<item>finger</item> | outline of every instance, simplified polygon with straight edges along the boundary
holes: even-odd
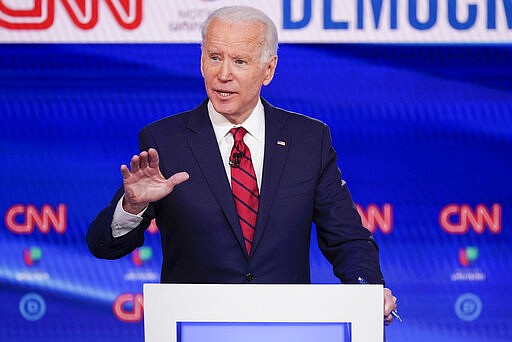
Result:
[[[158,153],[155,148],[150,148],[148,151],[149,166],[152,168],[159,168],[159,157]]]
[[[130,172],[128,168],[125,164],[122,164],[120,169],[123,179],[126,179],[130,177]]]
[[[186,172],[179,172],[170,177],[168,181],[173,189],[174,186],[181,184],[189,179],[189,174]]]
[[[140,168],[139,165],[139,159],[140,159],[138,155],[134,155],[131,160],[130,163],[130,168],[132,173],[134,173],[138,172]]]
[[[148,152],[144,151],[139,154],[139,163],[140,169],[144,169],[147,168],[148,164]]]
[[[384,311],[385,315],[386,315],[390,314],[392,310],[396,310],[397,307],[396,302],[396,297],[391,297],[391,299],[385,300],[384,307]]]
[[[389,315],[385,317],[384,322],[385,325],[389,325],[393,322],[394,318],[392,315]]]
[[[385,304],[384,307],[384,316],[386,316],[390,315],[392,310],[393,310],[392,306],[388,305],[390,304]]]
[[[384,288],[384,316],[387,316],[391,314],[391,311],[396,309],[396,301],[397,301],[396,297],[392,294],[391,290]]]

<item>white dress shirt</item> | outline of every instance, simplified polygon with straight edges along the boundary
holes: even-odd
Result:
[[[246,121],[239,125],[235,125],[231,123],[221,114],[216,111],[210,101],[208,103],[208,114],[213,127],[229,183],[231,184],[231,168],[229,164],[229,159],[234,142],[234,138],[230,132],[231,128],[242,126],[249,132],[244,137],[244,142],[249,148],[257,180],[258,188],[261,189],[265,142],[265,124],[264,109],[260,99],[253,111]],[[146,209],[136,215],[126,212],[122,206],[123,196],[118,202],[114,212],[113,219],[111,224],[112,234],[115,239],[126,234],[138,226],[142,220],[142,216]]]

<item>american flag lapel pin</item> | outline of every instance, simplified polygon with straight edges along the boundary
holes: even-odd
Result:
[[[281,140],[277,140],[277,145],[282,146],[286,146],[286,142]]]

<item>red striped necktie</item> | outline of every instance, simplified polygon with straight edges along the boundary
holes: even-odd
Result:
[[[246,144],[244,143],[243,138],[247,132],[245,128],[241,127],[231,128],[230,131],[234,138],[234,142],[229,161],[231,168],[231,179],[232,191],[239,218],[246,249],[249,256],[251,250],[256,223],[259,204],[259,195],[256,176],[252,162],[250,151]]]

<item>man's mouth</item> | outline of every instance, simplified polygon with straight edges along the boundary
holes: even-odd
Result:
[[[233,92],[222,90],[216,90],[216,93],[220,95],[222,97],[228,97],[233,94],[235,93]]]

